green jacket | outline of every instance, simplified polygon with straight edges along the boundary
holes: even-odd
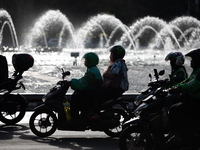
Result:
[[[88,70],[82,78],[78,79],[72,79],[71,82],[71,88],[74,90],[82,91],[83,90],[91,90],[101,87],[103,80],[101,74],[99,70],[96,66],[89,68]]]
[[[185,69],[182,67],[181,66],[178,70],[174,71],[171,75],[171,85],[173,86],[178,84],[183,81],[187,78],[187,74]]]
[[[179,91],[180,92],[184,92],[188,93],[191,97],[192,98],[196,99],[200,99],[200,68],[196,69],[198,70],[193,71],[189,77],[190,78],[188,78],[182,82],[178,84],[175,86],[173,87],[178,87]]]

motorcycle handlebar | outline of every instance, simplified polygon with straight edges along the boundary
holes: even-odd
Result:
[[[162,80],[157,80],[159,81],[151,82],[147,85],[149,86],[156,87],[160,87],[166,83],[166,81]]]
[[[70,71],[66,71],[66,73],[62,67],[62,79],[64,80],[65,77],[70,75]]]

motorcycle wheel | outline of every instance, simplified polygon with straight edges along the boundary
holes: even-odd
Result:
[[[111,129],[104,130],[104,133],[111,137],[119,137],[122,131],[122,124],[123,124],[125,119],[127,115],[128,114],[124,113],[126,112],[120,109],[115,108],[114,111],[114,116],[115,118],[119,118],[120,123],[119,126],[116,127]]]
[[[0,114],[0,121],[6,124],[7,125],[13,125],[17,123],[22,120],[26,112],[26,104],[23,100],[19,99],[10,99],[5,102],[1,104],[1,109],[2,107]]]
[[[34,112],[31,117],[29,123],[30,128],[32,132],[36,135],[40,137],[46,137],[52,135],[56,130],[58,125],[58,121],[56,116],[52,111],[46,110],[38,110]]]
[[[144,130],[141,127],[137,126],[130,126],[123,130],[123,131],[120,136],[119,141],[119,146],[120,150],[152,150],[153,146],[153,140],[150,134],[145,134],[143,138],[141,139],[140,140],[141,132]]]

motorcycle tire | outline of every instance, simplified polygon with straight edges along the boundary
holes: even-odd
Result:
[[[151,135],[149,134],[145,134],[141,141],[139,141],[140,139],[141,132],[144,130],[140,127],[136,125],[135,126],[131,126],[124,129],[120,136],[119,141],[119,149],[122,150],[152,150],[153,146],[153,140]]]
[[[1,105],[2,108],[0,114],[0,121],[6,124],[7,125],[13,125],[17,123],[22,120],[25,115],[26,111],[26,106],[27,106],[25,102],[21,99],[11,99],[13,98],[10,99],[3,103]]]
[[[114,108],[114,115],[115,117],[119,117],[120,124],[118,124],[120,125],[114,128],[110,129],[108,129],[104,130],[104,133],[111,137],[119,137],[122,131],[122,124],[123,124],[125,119],[127,116],[126,112],[124,110],[120,109]]]
[[[56,131],[58,124],[58,120],[56,116],[52,111],[46,110],[36,110],[32,115],[29,121],[29,125],[32,132],[36,135],[40,137],[46,137],[51,135]]]

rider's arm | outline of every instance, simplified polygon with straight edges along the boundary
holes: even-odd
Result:
[[[187,79],[186,79],[183,81],[173,86],[172,88],[176,88],[183,84],[187,83],[189,79],[188,77]]]
[[[108,67],[107,71],[106,72],[105,71],[103,75],[104,79],[108,79],[111,80],[115,78],[118,74],[120,70],[121,66],[121,65],[120,61],[116,61],[113,65]]]
[[[88,85],[86,81],[82,78],[80,79],[72,79],[71,82],[71,88],[74,90],[79,90],[80,91],[88,87]]]
[[[179,84],[178,88],[180,92],[186,92],[192,95],[193,94],[197,94],[195,93],[199,92],[200,88],[200,74],[199,72],[196,76],[196,77],[189,81],[185,83]]]
[[[98,86],[100,87],[102,83],[102,78],[100,73],[97,67],[92,67],[91,69],[90,67],[90,71],[89,69],[82,78],[78,79],[72,79],[71,82],[71,88],[74,90],[79,90],[79,91],[87,89],[91,86]]]
[[[179,82],[183,81],[184,79],[185,81],[186,76],[185,78],[185,73],[183,71],[179,71],[176,75],[172,77],[172,80]]]
[[[85,89],[89,87],[88,80],[89,82],[89,78],[91,81],[93,77],[94,79],[94,74],[90,73],[92,72],[88,72],[84,75],[85,76],[79,79],[72,79],[71,82],[71,88],[74,90],[79,90],[80,91]]]
[[[113,79],[115,78],[117,74],[115,74],[110,72],[106,74],[108,79],[112,80]]]

